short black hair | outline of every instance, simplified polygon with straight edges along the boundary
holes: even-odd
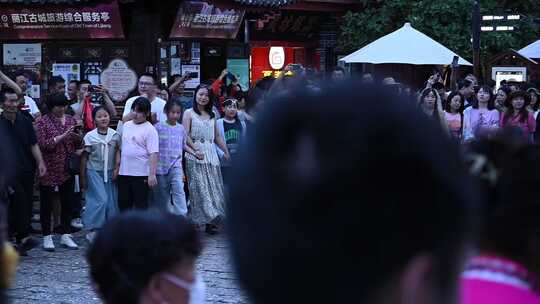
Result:
[[[103,110],[109,114],[110,117],[111,115],[111,114],[107,108],[103,106],[99,106],[95,107],[92,111],[92,117],[95,121],[96,116],[98,112],[98,111]]]
[[[469,234],[471,212],[477,203],[457,146],[442,131],[440,125],[428,119],[412,105],[378,87],[346,82],[318,93],[294,91],[269,103],[241,149],[230,190],[227,229],[238,277],[255,304],[287,303],[337,303],[364,302],[390,283],[414,257],[426,253],[433,257],[434,265],[432,281],[442,294],[452,292],[458,278],[464,243]],[[328,107],[328,100],[337,101],[334,106]]]
[[[170,76],[169,79],[168,84],[171,85],[174,83],[176,78],[179,78],[183,76],[179,74],[174,74]]]
[[[59,83],[65,83],[65,79],[61,76],[52,76],[49,80],[48,85],[50,86],[48,87],[53,87],[57,85]]]
[[[460,81],[459,79],[457,83],[458,87],[458,90],[460,90],[467,87],[471,86],[473,84],[470,80],[466,79],[460,79]]]
[[[72,80],[68,83],[70,84],[75,83],[77,87],[77,89],[80,85],[80,81],[76,80]]]
[[[149,100],[145,97],[141,96],[137,98],[136,98],[133,103],[131,107],[131,110],[135,110],[142,113],[150,113],[151,111],[151,104]]]
[[[147,72],[146,73],[142,73],[139,78],[139,79],[143,77],[144,76],[152,78],[154,84],[156,83],[156,79],[157,79],[155,75],[155,74]]]
[[[164,107],[164,113],[167,113],[171,111],[171,109],[175,106],[179,106],[183,111],[183,108],[181,102],[177,99],[176,99],[173,98],[166,102],[166,103]]]
[[[199,236],[188,220],[181,216],[155,211],[128,211],[117,216],[104,225],[91,245],[87,254],[87,259],[90,265],[90,274],[93,281],[97,284],[99,293],[106,304],[119,303],[134,304],[139,303],[140,297],[153,275],[170,270],[175,265],[189,259],[195,259],[201,252],[201,244]]]
[[[60,107],[64,107],[70,104],[65,94],[59,92],[49,95],[46,101],[46,105],[48,110],[50,111],[55,107],[59,106]]]
[[[89,80],[85,79],[84,79],[80,81],[79,82],[79,86],[85,84],[92,85],[92,84]]]
[[[15,90],[9,87],[5,87],[0,90],[0,103],[4,103],[6,99],[6,94],[16,94]]]
[[[24,76],[25,78],[29,78],[28,74],[27,72],[23,70],[18,70],[20,71],[16,71],[14,74],[14,79],[15,79],[20,76]]]

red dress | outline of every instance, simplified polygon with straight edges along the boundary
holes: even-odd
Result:
[[[63,134],[70,128],[77,124],[76,120],[71,115],[65,115],[65,123],[63,126],[60,120],[51,114],[49,114],[42,117],[36,124],[38,143],[42,153],[45,164],[47,168],[47,173],[39,179],[40,184],[44,186],[51,186],[53,187],[61,185],[67,181],[70,177],[68,169],[68,158],[69,154],[75,151],[81,144],[80,138],[73,136],[69,136],[62,141],[55,143],[54,138]]]

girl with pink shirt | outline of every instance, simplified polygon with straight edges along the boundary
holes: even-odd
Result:
[[[507,103],[507,110],[501,115],[501,127],[515,127],[520,129],[527,140],[532,143],[532,135],[536,130],[536,121],[533,114],[526,109],[530,101],[530,95],[522,91],[515,91],[508,96]]]
[[[150,116],[151,106],[150,101],[144,97],[138,97],[133,103],[131,108],[133,120],[128,121],[123,125],[121,147],[120,166],[118,180],[118,204],[120,211],[128,210],[133,208],[144,209],[148,209],[149,190],[157,185],[157,169],[159,146],[159,141],[158,134],[155,128],[148,120]]]
[[[455,91],[448,96],[446,105],[445,114],[446,120],[448,124],[448,128],[452,137],[453,138],[461,142],[462,129],[463,125],[463,117],[464,97],[459,92]]]

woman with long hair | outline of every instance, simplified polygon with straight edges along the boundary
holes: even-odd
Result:
[[[502,85],[497,91],[497,93],[495,99],[495,108],[501,113],[502,113],[506,111],[506,100],[511,91],[509,87],[505,85]]]
[[[448,133],[448,125],[446,121],[445,115],[442,108],[442,102],[440,97],[438,93],[435,89],[431,88],[427,88],[421,91],[419,98],[418,103],[419,108],[429,117],[433,119],[440,124],[443,130]]]
[[[206,232],[210,234],[216,234],[217,224],[225,217],[225,204],[223,182],[220,167],[220,163],[214,143],[224,152],[224,160],[230,159],[228,148],[217,127],[215,115],[212,110],[213,107],[210,86],[199,85],[195,91],[195,98],[194,107],[186,111],[183,118],[183,123],[187,136],[187,143],[196,153],[204,155],[201,160],[190,154],[185,155],[189,191],[190,195],[191,209],[190,217],[193,223],[197,225],[206,224]]]
[[[540,91],[534,87],[532,88],[527,89],[527,93],[529,93],[530,97],[530,102],[527,108],[531,113],[533,113],[535,119],[537,119],[539,111],[540,101],[539,103]]]
[[[521,91],[516,91],[511,93],[508,97],[507,102],[507,111],[502,114],[500,123],[501,127],[515,127],[521,129],[523,135],[528,141],[532,142],[532,135],[536,130],[536,121],[533,114],[527,110],[527,108],[530,102],[530,95],[525,92]]]
[[[445,117],[448,124],[449,131],[453,138],[457,140],[461,140],[462,134],[463,121],[464,99],[463,95],[456,91],[450,93],[447,99],[446,107],[445,112]]]
[[[474,141],[478,136],[482,136],[490,133],[499,128],[499,124],[500,116],[499,111],[496,110],[494,104],[494,97],[493,92],[489,86],[481,86],[476,92],[476,97],[473,103],[473,106],[464,110],[463,121],[463,142],[468,143]]]

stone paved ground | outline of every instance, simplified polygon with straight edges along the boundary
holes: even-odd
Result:
[[[84,240],[82,232],[75,234],[76,240],[83,248],[76,250],[63,249],[58,247],[59,237],[55,238],[56,252],[49,253],[37,248],[29,252],[28,257],[22,257],[14,286],[9,295],[12,303],[18,304],[41,303],[75,303],[79,304],[102,303],[93,291],[89,281],[88,268],[84,256],[88,243]],[[247,303],[238,286],[233,272],[228,254],[227,244],[223,235],[218,235],[204,238],[205,248],[197,267],[204,277],[207,287],[207,303]]]

